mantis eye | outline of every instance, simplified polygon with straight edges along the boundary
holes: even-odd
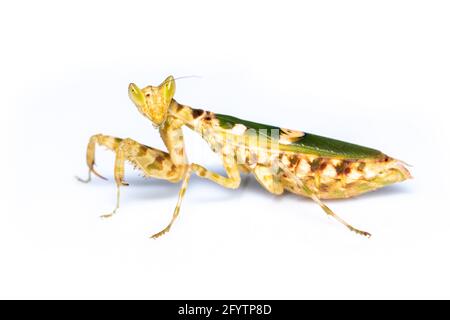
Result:
[[[133,83],[131,83],[128,90],[129,96],[136,106],[140,107],[144,107],[146,103],[145,101],[145,97],[142,91],[138,86]]]
[[[160,86],[160,87],[162,91],[162,95],[165,102],[165,103],[169,104],[172,99],[175,93],[175,78],[174,80],[173,76],[169,76],[164,80]]]

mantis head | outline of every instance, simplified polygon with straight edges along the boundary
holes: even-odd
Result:
[[[171,75],[158,86],[148,86],[141,89],[132,82],[129,86],[128,93],[130,98],[142,114],[146,117],[151,120],[155,127],[163,125],[167,117],[168,109],[175,93],[175,80]]]

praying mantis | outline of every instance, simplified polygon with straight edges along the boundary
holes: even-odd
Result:
[[[116,213],[120,204],[120,187],[129,185],[124,181],[124,161],[130,162],[147,177],[161,179],[174,183],[182,182],[172,219],[165,228],[150,237],[156,239],[168,232],[179,215],[181,204],[186,192],[191,174],[208,179],[226,188],[237,189],[241,184],[241,173],[251,173],[262,187],[272,194],[280,195],[287,191],[312,199],[329,215],[357,234],[370,237],[370,233],[356,228],[342,219],[323,203],[322,199],[339,199],[353,197],[395,183],[410,179],[411,175],[403,162],[374,149],[308,133],[249,121],[230,116],[194,108],[178,103],[174,98],[176,85],[173,77],[169,76],[160,85],[141,88],[131,82],[128,89],[129,97],[142,115],[150,120],[154,127],[158,129],[167,151],[158,150],[129,138],[124,139],[100,134],[91,137],[88,144],[86,158],[88,169],[88,178],[80,181],[89,183],[92,173],[101,178],[106,179],[94,169],[96,145],[101,145],[115,152],[114,177],[117,187],[116,205],[114,211],[102,217],[110,217]],[[190,163],[187,158],[182,128],[187,127],[200,135],[220,158],[225,170],[226,175],[220,175],[196,163]]]

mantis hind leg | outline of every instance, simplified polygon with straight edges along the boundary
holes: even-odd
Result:
[[[155,239],[163,235],[168,232],[179,214],[181,203],[183,199],[187,189],[188,183],[192,173],[194,173],[201,177],[206,178],[218,184],[227,188],[237,188],[240,184],[241,180],[240,178],[239,167],[234,157],[222,155],[223,162],[227,176],[222,176],[207,169],[199,165],[194,163],[189,165],[184,175],[183,182],[179,194],[177,204],[175,209],[171,220],[165,229],[153,235],[151,238]]]
[[[324,204],[319,198],[307,185],[303,183],[301,179],[299,178],[293,173],[283,164],[280,161],[278,164],[285,174],[296,183],[298,188],[299,188],[314,201],[324,210],[326,214],[332,217],[344,225],[350,230],[356,233],[367,237],[371,237],[371,233],[356,228],[351,225],[332,211],[329,207]]]

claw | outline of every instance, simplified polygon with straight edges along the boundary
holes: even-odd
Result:
[[[368,238],[371,238],[371,233],[361,230],[357,229],[350,225],[346,225],[349,230],[355,232],[356,234],[361,235]]]
[[[110,213],[99,216],[104,219],[110,218],[114,215],[115,215],[120,206],[120,189],[121,188],[117,187],[116,205],[115,209]]]
[[[115,209],[112,213],[101,215],[100,218],[105,219],[111,218],[114,214],[115,216],[116,211]]]
[[[368,238],[371,238],[371,233],[365,231],[359,230],[355,228],[351,227],[348,228],[352,231],[353,231],[358,234]]]
[[[91,175],[90,172],[87,179],[82,179],[81,177],[77,176],[75,176],[75,180],[76,179],[80,182],[85,183],[89,183],[91,180]]]
[[[104,177],[101,175],[92,167],[90,170],[98,177],[104,180],[109,180],[105,177]]]
[[[155,239],[155,240],[160,237],[166,233],[170,230],[170,227],[168,227],[159,232],[151,236],[150,238]]]
[[[92,174],[90,173],[93,173],[98,177],[104,180],[108,180],[108,179],[99,174],[93,167],[91,168],[89,168],[88,177],[87,179],[80,178],[79,176],[75,176],[75,178],[79,181],[83,183],[87,183],[91,181],[92,179]]]

